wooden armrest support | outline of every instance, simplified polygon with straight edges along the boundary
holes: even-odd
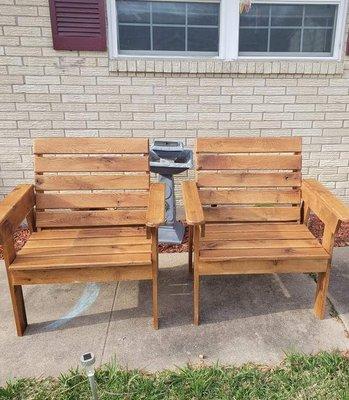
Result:
[[[165,184],[159,183],[153,183],[150,185],[149,200],[148,207],[146,215],[146,223],[147,227],[157,227],[165,222]]]
[[[203,225],[205,222],[203,210],[198,191],[197,186],[195,181],[183,181],[182,184],[182,189],[184,206],[186,218],[187,225]]]
[[[349,222],[349,207],[330,192],[327,188],[317,181],[313,179],[308,179],[302,181],[302,198],[309,206],[312,211],[326,224],[332,225],[334,228],[340,222]]]
[[[1,237],[1,232],[4,228],[6,226],[8,232],[8,228],[13,231],[15,230],[33,208],[35,204],[34,185],[23,184],[17,186],[12,192],[8,194],[5,198],[0,204],[0,239]]]

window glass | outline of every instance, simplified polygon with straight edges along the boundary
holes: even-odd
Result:
[[[240,19],[239,42],[239,54],[253,54],[264,53],[294,55],[310,55],[314,54],[323,55],[331,55],[333,51],[334,32],[336,19],[337,9],[337,5],[305,4],[258,4],[254,3],[249,12],[241,14]]]
[[[150,54],[159,52],[164,53],[199,53],[218,54],[219,32],[219,3],[196,2],[148,1],[140,1],[116,0],[117,12],[119,49],[121,54],[143,53]]]

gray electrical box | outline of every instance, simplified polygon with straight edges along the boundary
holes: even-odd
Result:
[[[173,175],[178,174],[192,168],[193,164],[193,154],[191,150],[183,147],[183,143],[179,141],[155,140],[153,144],[150,148],[150,170],[159,175],[159,182],[166,184],[166,223],[159,228],[159,242],[178,244],[182,242],[184,234],[184,228],[183,224],[176,220],[176,206]]]

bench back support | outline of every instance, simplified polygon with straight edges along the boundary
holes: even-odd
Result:
[[[96,138],[53,138],[51,139],[36,139],[34,146],[35,160],[36,222],[37,228],[50,228],[125,225],[144,225],[149,193],[149,178],[148,139]]]
[[[197,181],[201,203],[202,203],[206,222],[281,222],[300,221],[301,155],[301,138],[240,138],[202,138],[197,140],[197,147],[196,151]]]

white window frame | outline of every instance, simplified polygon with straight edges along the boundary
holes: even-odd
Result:
[[[322,4],[337,5],[338,9],[336,22],[332,56],[306,56],[302,55],[288,56],[279,56],[265,54],[261,55],[239,56],[239,20],[240,16],[239,11],[239,0],[151,0],[154,1],[161,1],[220,2],[220,8],[219,47],[218,56],[206,57],[211,59],[234,60],[301,60],[337,60],[341,59],[342,52],[344,41],[344,35],[348,6],[348,0],[251,0],[255,3],[276,4]],[[174,58],[174,56],[161,54],[143,55],[132,54],[128,55],[119,53],[118,48],[118,36],[117,19],[116,0],[107,0],[108,28],[109,53],[111,58],[118,58],[122,57],[129,58]],[[183,54],[175,57],[176,58],[192,58],[196,56]]]

